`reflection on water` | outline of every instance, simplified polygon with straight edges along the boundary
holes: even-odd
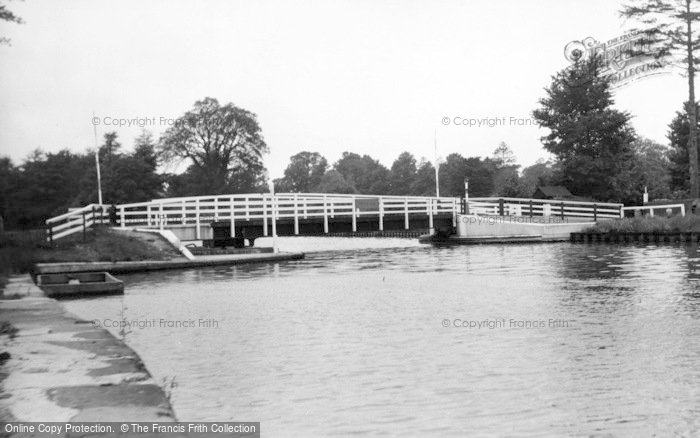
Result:
[[[342,250],[309,253],[305,260],[283,263],[126,275],[126,296],[68,302],[67,308],[85,318],[119,321],[123,305],[126,321],[155,321],[151,327],[132,327],[126,341],[137,350],[157,380],[175,375],[180,385],[174,392],[174,407],[181,421],[261,421],[264,436],[654,436],[699,436],[700,430],[700,300],[697,247],[687,246],[630,246],[554,244],[441,247],[419,246],[410,240],[383,239],[371,249],[359,249],[356,240],[324,239]],[[454,327],[484,320],[505,322],[494,329]],[[195,327],[159,327],[159,321],[191,321]],[[542,323],[543,328],[510,328],[511,320],[532,324]],[[197,327],[201,321],[215,321],[218,327]],[[314,241],[296,238],[303,244],[318,248]]]

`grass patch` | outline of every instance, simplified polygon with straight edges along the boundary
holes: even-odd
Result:
[[[8,276],[12,274],[23,273],[29,272],[34,262],[35,253],[41,243],[32,242],[27,240],[19,239],[9,235],[0,234],[0,285],[3,289],[7,281]]]
[[[152,237],[142,238],[128,232],[115,231],[107,228],[94,228],[84,239],[82,235],[74,235],[57,241],[49,248],[40,248],[35,255],[35,260],[40,263],[65,262],[106,262],[156,260],[166,260],[180,254],[173,248],[169,247],[164,248],[157,245]]]
[[[646,233],[665,232],[669,233],[680,232],[700,232],[700,216],[694,215],[688,215],[684,216],[660,217],[646,217],[625,218],[602,221],[586,230],[588,232],[611,233]]]
[[[60,239],[51,243],[40,241],[31,241],[0,234],[0,289],[3,281],[10,274],[26,273],[31,272],[34,263],[73,262],[110,262],[123,261],[166,260],[181,256],[172,246],[159,242],[160,236],[140,236],[135,233],[114,231],[108,228],[93,228],[84,236],[80,233]]]

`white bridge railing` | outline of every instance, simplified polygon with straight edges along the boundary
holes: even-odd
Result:
[[[230,221],[232,234],[238,221],[262,220],[264,237],[268,232],[268,225],[272,219],[293,221],[295,234],[299,234],[300,219],[322,218],[324,232],[329,233],[329,221],[337,217],[350,218],[353,231],[357,231],[357,220],[362,217],[377,217],[380,232],[384,230],[385,217],[403,217],[405,229],[409,229],[410,220],[418,215],[425,215],[429,220],[429,227],[433,228],[434,215],[449,214],[454,216],[464,209],[459,198],[444,197],[388,196],[306,193],[281,193],[276,195],[268,194],[236,194],[157,199],[145,202],[117,205],[116,217],[120,227],[135,226],[165,228],[184,225],[195,226],[197,240],[201,235],[201,228],[213,221]],[[489,198],[469,198],[469,213],[482,215],[549,216],[568,218],[606,219],[622,217],[622,204],[491,197]],[[48,241],[86,230],[96,223],[109,223],[106,205],[92,204],[46,220]]]
[[[631,212],[635,215],[638,214],[642,214],[646,211],[650,217],[654,217],[655,213],[655,210],[661,210],[663,215],[673,214],[674,212],[678,212],[681,216],[685,216],[685,204],[665,204],[663,205],[658,205],[636,206],[626,207],[622,208],[623,214],[626,212]]]
[[[179,225],[194,225],[199,239],[201,225],[207,225],[213,221],[230,221],[232,232],[238,221],[263,220],[263,236],[267,236],[268,223],[274,218],[292,220],[294,224],[294,233],[299,235],[299,223],[300,219],[323,218],[324,233],[329,231],[329,220],[338,217],[347,217],[351,218],[353,232],[357,230],[357,219],[361,217],[377,217],[380,231],[384,230],[384,217],[389,216],[403,216],[406,229],[409,229],[410,216],[418,214],[426,215],[429,219],[429,226],[433,227],[433,217],[437,214],[454,214],[460,210],[459,198],[411,197],[356,195],[326,194],[310,194],[282,193],[277,195],[265,194],[239,194],[158,199],[147,202],[117,205],[117,215],[121,226],[143,226],[164,228]]]
[[[105,223],[107,220],[106,214],[107,206],[96,204],[92,204],[78,209],[72,209],[66,213],[46,220],[47,230],[47,241],[51,241],[76,233],[82,232],[84,233],[96,223]]]
[[[507,215],[516,216],[543,216],[567,218],[576,218],[596,220],[601,219],[610,219],[623,217],[623,204],[556,200],[513,198],[479,197],[481,198],[469,198],[469,213],[474,214],[503,216]]]

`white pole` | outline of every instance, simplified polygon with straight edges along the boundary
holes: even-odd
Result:
[[[94,130],[95,150],[96,165],[97,175],[98,197],[98,202],[101,207],[103,202],[102,200],[101,179],[100,169],[99,156],[99,149],[97,141],[96,124],[94,122],[96,119],[94,111],[93,114],[93,126]]]
[[[271,208],[272,224],[273,246],[273,253],[277,254],[278,252],[277,238],[276,225],[276,198],[274,190],[274,185],[273,181],[269,181],[269,187],[271,195]]]
[[[434,138],[435,160],[435,168],[436,190],[436,197],[440,197],[439,186],[439,161],[437,149],[436,135],[436,131],[434,131]]]

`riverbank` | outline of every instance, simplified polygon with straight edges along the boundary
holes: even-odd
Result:
[[[14,232],[0,235],[0,278],[13,274],[31,272],[35,263],[92,262],[138,261],[153,260],[175,260],[184,259],[178,250],[159,235],[114,230],[107,228],[94,228],[83,234],[76,234],[50,243],[45,241],[43,235],[29,232]]]
[[[54,421],[58,422],[83,421],[175,421],[175,415],[165,392],[153,379],[137,354],[105,329],[94,327],[91,321],[84,321],[68,313],[58,301],[46,297],[27,275],[11,275],[5,287],[4,295],[15,299],[0,299],[0,320],[7,329],[0,336],[3,362],[0,366],[0,418],[4,421]]]
[[[684,216],[661,217],[657,216],[653,217],[648,216],[600,221],[583,231],[589,233],[696,233],[700,233],[700,216],[689,214]]]
[[[195,260],[180,259],[163,261],[156,260],[142,261],[94,262],[36,263],[34,270],[34,274],[69,273],[107,271],[113,274],[127,273],[173,269],[182,269],[215,266],[234,265],[253,263],[276,262],[304,259],[304,253],[250,253],[248,254],[237,254],[217,255],[197,256]]]
[[[700,242],[700,216],[692,215],[685,216],[659,217],[644,216],[646,217],[624,218],[599,222],[592,226],[579,232],[572,232],[569,239],[573,243],[610,243],[614,244],[635,243],[684,243],[695,244]]]
[[[30,274],[69,272],[105,271],[119,273],[171,269],[178,269],[260,262],[275,262],[304,258],[304,253],[275,254],[268,252],[198,256],[195,260],[187,259],[159,234],[103,229],[96,229],[83,236],[77,236],[51,244],[41,241],[3,240],[0,257],[0,421],[54,421],[58,422],[99,421],[161,422],[175,421],[175,415],[166,393],[152,378],[137,354],[121,340],[116,338],[105,329],[71,315],[60,302],[48,298],[34,283]],[[163,381],[164,388],[172,388],[172,383]]]

